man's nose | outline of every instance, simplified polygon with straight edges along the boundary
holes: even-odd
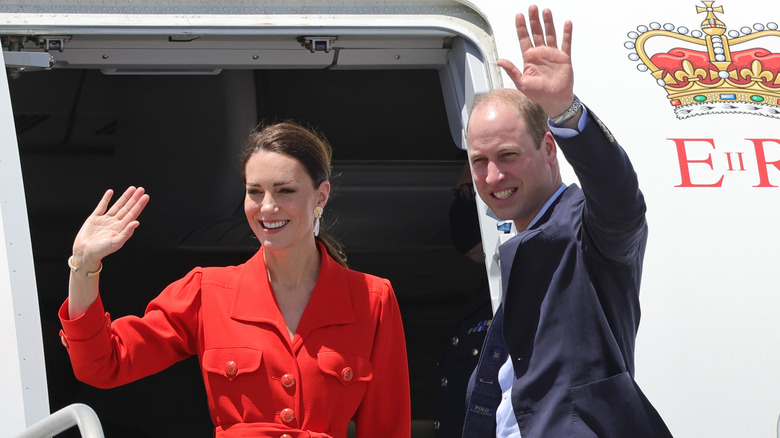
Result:
[[[500,182],[503,177],[503,174],[499,167],[493,162],[489,162],[487,166],[486,182],[491,185]]]

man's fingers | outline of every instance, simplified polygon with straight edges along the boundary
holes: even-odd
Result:
[[[533,40],[534,46],[539,47],[545,45],[544,34],[541,23],[539,18],[538,9],[535,4],[529,7],[529,22],[531,34]]]
[[[518,89],[518,85],[520,82],[523,75],[519,68],[514,65],[511,61],[505,59],[501,59],[497,61],[497,65],[502,68],[513,81]]]
[[[544,9],[542,14],[544,22],[544,29],[547,47],[557,48],[557,38],[555,28],[551,11],[548,9]]]
[[[521,13],[516,14],[516,26],[518,39],[522,53],[531,48],[534,46],[532,45],[526,24],[525,16]]]
[[[571,54],[571,47],[573,28],[572,22],[567,20],[564,24],[563,39],[561,45],[561,50],[566,54],[570,56]]]

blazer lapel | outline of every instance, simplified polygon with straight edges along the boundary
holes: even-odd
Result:
[[[238,282],[231,312],[231,318],[242,321],[265,323],[275,326],[283,335],[287,333],[286,326],[284,319],[276,303],[268,277],[267,270],[264,262],[263,249],[261,248],[243,267]]]
[[[505,299],[507,291],[513,264],[516,259],[517,252],[521,244],[537,235],[548,226],[554,216],[556,207],[561,203],[566,201],[576,190],[571,189],[577,188],[576,184],[570,184],[549,207],[543,216],[535,223],[531,229],[527,229],[519,233],[499,247],[500,265],[501,267],[502,301]]]
[[[355,319],[351,298],[350,284],[347,277],[347,270],[330,257],[324,247],[320,246],[322,257],[320,272],[315,288],[301,318],[296,334],[305,339],[310,332],[318,328],[331,325],[354,323]]]

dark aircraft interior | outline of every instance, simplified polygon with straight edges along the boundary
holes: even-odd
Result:
[[[123,249],[105,259],[100,288],[105,306],[114,318],[129,314],[141,315],[147,303],[168,284],[195,267],[240,264],[259,248],[244,216],[239,154],[245,137],[256,124],[292,120],[314,128],[326,136],[334,150],[332,195],[324,217],[324,229],[343,244],[351,268],[391,279],[403,316],[410,369],[414,438],[432,437],[436,391],[440,385],[436,363],[463,308],[484,281],[485,269],[456,252],[449,235],[448,210],[466,155],[453,141],[437,69],[227,69],[215,74],[112,74],[96,69],[64,68],[24,73],[9,81],[23,171],[43,332],[51,412],[75,402],[88,404],[98,413],[107,437],[210,437],[213,429],[197,361],[192,357],[160,373],[117,389],[95,389],[76,380],[59,337],[58,309],[66,297],[73,238],[106,189],[121,191],[131,184],[145,187],[151,198],[134,236]]]

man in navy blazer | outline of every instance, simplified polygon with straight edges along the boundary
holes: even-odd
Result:
[[[474,100],[467,135],[473,180],[480,196],[500,220],[512,220],[519,233],[500,247],[503,297],[483,345],[480,360],[469,385],[467,413],[463,436],[528,438],[589,437],[649,438],[672,436],[663,421],[634,381],[634,345],[640,317],[639,294],[643,258],[647,239],[646,206],[631,162],[605,126],[574,95],[570,52],[572,25],[566,21],[559,50],[551,12],[543,10],[543,27],[536,6],[529,7],[529,27],[522,13],[515,20],[524,63],[523,72],[506,59],[498,62],[518,88],[498,90]],[[563,184],[558,166],[556,142],[575,172],[583,188]]]

